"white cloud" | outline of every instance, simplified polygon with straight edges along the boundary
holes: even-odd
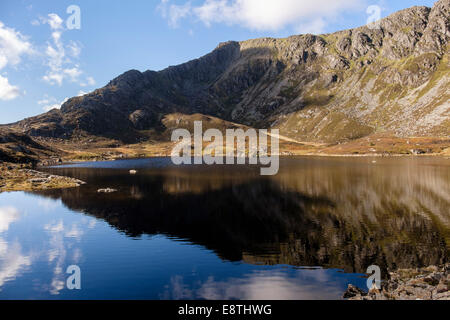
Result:
[[[16,242],[11,246],[7,245],[2,249],[4,252],[0,261],[0,288],[8,281],[15,279],[18,273],[23,269],[31,265],[31,257],[23,255],[21,251],[21,246]]]
[[[64,231],[64,224],[62,220],[60,220],[60,221],[47,224],[44,226],[44,230],[48,231],[52,233],[59,233]]]
[[[48,15],[48,19],[41,18],[42,22],[49,25],[52,32],[51,36],[52,38],[52,43],[47,43],[46,53],[48,60],[47,64],[50,70],[47,73],[43,78],[47,82],[53,85],[54,84],[61,86],[63,82],[65,75],[63,71],[63,65],[65,61],[66,54],[63,42],[61,40],[63,29],[62,25],[63,21],[58,15],[52,13]]]
[[[50,72],[50,73],[44,76],[43,79],[44,80],[49,83],[52,84],[57,84],[60,86],[61,86],[64,78],[64,75],[60,73],[52,72]]]
[[[31,257],[22,255],[20,245],[16,242],[11,245],[1,237],[0,238],[0,291],[5,282],[15,278],[18,272],[25,267],[31,265]],[[8,231],[11,224],[19,220],[20,214],[16,208],[12,207],[0,207],[0,236],[4,232]]]
[[[0,233],[7,231],[8,231],[9,227],[9,225],[19,219],[20,215],[19,211],[16,208],[12,207],[0,207]]]
[[[37,204],[39,207],[45,211],[52,211],[62,206],[62,204],[61,200],[56,200],[45,198],[40,198],[37,202]],[[45,100],[44,103],[47,101],[49,100]]]
[[[303,34],[319,34],[324,33],[326,25],[326,21],[322,18],[318,18],[314,20],[313,20],[308,23],[302,24],[299,25],[296,29],[297,32]]]
[[[38,101],[38,104],[41,105],[49,104],[51,101],[46,97],[45,99]]]
[[[20,95],[20,91],[18,87],[10,84],[7,78],[0,75],[0,100],[4,100],[5,101],[14,99]]]
[[[8,243],[3,240],[4,239],[0,238],[0,257],[3,256],[5,256],[7,252],[8,248]]]
[[[59,109],[61,108],[61,104],[57,103],[58,104],[48,105],[44,106],[43,109],[46,113],[47,112],[54,109]]]
[[[49,27],[53,30],[62,30],[63,28],[63,21],[57,14],[51,13],[49,14],[48,15],[48,19],[45,21],[51,26]]]
[[[64,80],[77,83],[81,86],[85,86],[89,85],[93,82],[95,82],[92,77],[89,77],[83,81],[79,77],[84,73],[76,62],[81,54],[82,47],[80,43],[73,41],[69,41],[69,43],[65,44],[62,39],[62,35],[66,30],[63,25],[63,20],[56,14],[52,13],[46,18],[41,18],[41,22],[49,25],[52,32],[51,37],[52,41],[47,43],[46,53],[48,70],[47,74],[43,76],[43,80],[52,85],[62,86]]]
[[[245,300],[290,300],[299,299],[306,300],[329,299],[335,299],[341,295],[338,287],[331,277],[332,273],[321,269],[315,270],[299,270],[292,274],[287,275],[279,270],[263,271],[254,272],[247,274],[240,278],[229,278],[224,281],[218,281],[212,277],[208,277],[204,282],[198,282],[198,286],[191,288],[185,284],[185,279],[180,276],[175,276],[170,279],[170,283],[166,287],[166,291],[160,296],[164,299],[184,300],[189,299],[224,300],[240,299]]]
[[[189,1],[186,4],[182,5],[170,5],[168,4],[169,0],[163,0],[160,6],[159,5],[159,9],[164,18],[168,19],[168,22],[170,26],[174,28],[178,27],[178,21],[190,15],[191,15],[192,7]]]
[[[29,54],[33,53],[31,44],[26,37],[21,34],[13,29],[6,27],[0,20],[0,70],[8,65],[15,65],[19,64],[21,60],[21,56],[25,54]]]
[[[69,97],[67,97],[61,101],[60,101],[54,97],[52,97],[46,94],[43,99],[38,101],[37,104],[42,107],[42,109],[46,112],[47,112],[54,109],[60,109],[64,103],[66,103],[69,99]],[[78,97],[88,94],[89,93],[82,90],[80,90],[77,94]]]
[[[77,224],[73,224],[71,228],[65,232],[65,237],[72,238],[79,240],[80,240],[84,233]]]
[[[21,62],[21,56],[33,53],[32,46],[25,36],[13,29],[6,27],[0,20],[0,71],[8,65],[15,66]],[[18,87],[10,84],[8,79],[5,77],[0,75],[0,100],[10,100],[14,99],[20,95],[20,91]]]
[[[96,83],[95,79],[92,77],[87,77],[85,82],[80,83],[81,86],[83,87],[90,86],[94,86]]]
[[[65,98],[65,99],[59,102],[58,101],[56,98],[52,97],[45,96],[45,98],[44,99],[37,102],[39,104],[38,105],[42,106],[43,110],[46,112],[47,112],[54,109],[60,109],[63,104],[69,100],[69,98]]]
[[[205,0],[200,6],[192,6],[190,2],[180,5],[170,4],[168,0],[163,0],[158,7],[163,17],[167,19],[170,26],[176,27],[181,19],[192,16],[208,26],[214,23],[224,23],[230,25],[239,25],[249,29],[263,31],[274,31],[282,29],[289,26],[304,33],[310,30],[315,32],[322,31],[326,24],[327,19],[335,17],[346,10],[357,8],[364,3],[364,0],[317,0],[313,1],[307,0]]]
[[[71,55],[72,56],[78,58],[80,56],[81,52],[81,45],[78,43],[74,41],[70,41],[69,45],[67,46]]]
[[[65,69],[63,70],[64,74],[68,76],[72,82],[76,82],[81,74],[84,73],[78,68],[80,67],[76,66],[74,67],[69,69]]]
[[[66,30],[63,19],[56,14],[50,13],[45,17],[41,17],[31,22],[33,26],[45,25],[49,25],[51,32],[51,38],[45,45],[44,50],[45,64],[48,68],[47,72],[41,77],[44,81],[52,85],[62,86],[65,81],[76,83],[83,87],[92,86],[96,83],[93,77],[85,75],[78,62],[82,49],[82,44],[76,41],[70,41],[64,44],[63,35]],[[20,64],[23,56],[37,53],[32,45],[24,35],[14,29],[6,27],[0,20],[0,71],[8,66],[16,66]],[[5,73],[0,74],[0,100],[12,100],[25,93],[16,84],[11,84]],[[56,108],[60,108],[61,102],[55,100],[51,103],[46,104],[42,107],[47,111]]]

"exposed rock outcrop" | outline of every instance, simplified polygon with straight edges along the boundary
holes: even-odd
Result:
[[[450,264],[440,267],[434,266],[418,269],[404,269],[390,273],[390,279],[382,285],[381,291],[374,288],[367,293],[360,289],[350,285],[344,295],[344,299],[357,300],[450,300]]]

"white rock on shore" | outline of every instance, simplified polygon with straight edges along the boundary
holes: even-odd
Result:
[[[115,189],[109,188],[105,188],[103,189],[99,189],[98,188],[97,193],[113,193],[118,191]]]

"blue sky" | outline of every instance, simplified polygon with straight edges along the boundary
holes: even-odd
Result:
[[[65,99],[94,90],[107,84],[113,78],[130,69],[145,70],[158,70],[199,57],[213,50],[219,42],[264,37],[282,37],[303,33],[326,33],[364,25],[377,10],[367,13],[368,7],[375,5],[380,8],[382,18],[398,10],[417,5],[433,6],[434,0],[398,0],[394,1],[362,0],[147,0],[52,0],[0,0],[0,124],[9,123],[42,113],[46,110],[59,107]],[[80,10],[80,28],[68,29],[67,19],[71,26],[78,21],[76,11],[66,12],[70,5],[76,5]]]

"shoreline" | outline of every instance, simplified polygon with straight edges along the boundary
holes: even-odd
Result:
[[[450,161],[450,155],[438,153],[422,154],[415,155],[413,154],[379,154],[381,153],[373,154],[335,154],[313,153],[308,153],[304,154],[279,154],[278,156],[281,158],[310,157],[337,158],[442,158]],[[52,167],[56,167],[60,165],[77,163],[94,162],[116,161],[125,160],[150,159],[151,158],[170,158],[170,155],[154,154],[145,155],[132,157],[118,157],[104,158],[98,157],[95,159],[73,159],[73,158],[65,160],[61,162],[48,165],[43,165],[37,167],[39,168]]]
[[[155,154],[148,154],[150,155],[131,157],[119,157],[88,159],[58,159],[59,161],[48,159],[42,160],[36,165],[32,165],[24,163],[18,163],[0,162],[0,192],[27,191],[72,188],[85,184],[83,181],[69,177],[55,175],[51,175],[39,170],[44,168],[57,167],[62,165],[91,162],[102,162],[126,160],[148,159],[155,158],[171,158],[167,155]],[[450,160],[450,156],[443,154],[422,154],[418,155],[406,154],[331,154],[309,153],[307,154],[280,154],[279,157],[286,158],[296,158],[300,157],[311,158],[317,157],[322,158],[375,158],[379,159],[390,158],[441,158],[446,160]]]
[[[406,157],[413,156],[450,157],[450,137],[398,137],[387,134],[375,134],[370,136],[352,140],[335,143],[318,143],[298,141],[283,137],[279,142],[279,149],[277,153],[280,156],[336,157],[348,158],[353,157]],[[65,162],[71,161],[89,161],[150,158],[157,157],[169,157],[176,144],[175,142],[165,141],[149,141],[126,144],[113,140],[95,140],[89,139],[76,142],[66,142],[58,140],[43,140],[48,144],[61,151],[53,156],[49,162],[49,157],[41,157],[36,160],[43,159],[44,165],[55,164],[55,159],[61,159]],[[202,148],[206,148],[208,144],[204,143]],[[221,153],[225,154],[225,149]]]
[[[0,194],[4,192],[22,192],[44,190],[74,188],[86,184],[85,182],[74,178],[63,176],[46,173],[35,169],[32,166],[23,164],[1,163],[0,166]]]
[[[431,266],[423,268],[409,269],[401,269],[389,273],[390,279],[381,283],[381,290],[374,288],[367,292],[350,284],[346,292],[344,293],[343,298],[347,300],[355,300],[359,301],[364,300],[450,300],[450,263],[439,266]]]

